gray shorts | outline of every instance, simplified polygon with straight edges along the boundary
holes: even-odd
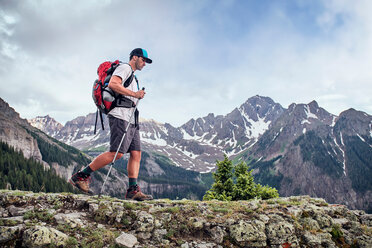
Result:
[[[116,152],[118,148],[123,135],[127,127],[128,122],[118,118],[108,115],[109,119],[110,131],[110,152]],[[128,153],[131,151],[141,151],[140,139],[139,130],[139,126],[135,127],[134,123],[129,125],[128,131],[125,137],[119,150],[120,153]]]

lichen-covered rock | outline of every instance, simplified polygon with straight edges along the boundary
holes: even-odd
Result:
[[[319,228],[323,229],[331,227],[334,224],[331,217],[327,215],[324,214],[320,215],[320,214],[316,216],[315,219],[318,222]]]
[[[318,233],[314,234],[310,232],[306,231],[303,236],[303,239],[307,247],[336,247],[335,243],[332,240],[332,235],[328,233]]]
[[[311,230],[316,231],[320,229],[320,227],[317,221],[309,217],[308,217],[301,219],[301,222],[303,226],[306,230]]]
[[[367,214],[360,216],[361,223],[368,226],[372,226],[372,214]]]
[[[150,214],[144,211],[140,211],[137,216],[137,223],[136,221],[137,229],[135,229],[139,232],[151,232],[154,228],[154,217]]]
[[[204,225],[206,222],[203,218],[197,217],[192,217],[191,219],[190,217],[190,221],[192,224],[193,228],[198,229],[202,229]]]
[[[0,245],[16,239],[19,238],[22,229],[23,231],[24,227],[23,225],[19,225],[17,226],[0,226]]]
[[[211,237],[217,244],[221,244],[223,241],[226,234],[226,232],[219,226],[217,226],[213,228],[210,231]]]
[[[266,225],[266,231],[268,242],[271,245],[280,245],[285,243],[289,243],[293,244],[298,245],[298,241],[295,232],[295,227],[290,223],[284,221],[282,222],[277,222]]]
[[[16,207],[12,205],[8,208],[8,210],[11,216],[20,216],[24,214],[29,211],[32,211],[34,208],[34,206],[29,206],[25,208],[20,207]]]
[[[167,233],[167,230],[165,229],[157,229],[154,231],[153,238],[159,241],[159,243],[162,239],[163,241],[163,239]]]
[[[265,225],[263,222],[256,220],[251,220],[247,221],[243,220],[240,220],[239,223],[234,225],[230,226],[230,234],[233,239],[239,244],[243,246],[247,246],[262,247],[266,246],[266,242],[267,238],[265,232]]]
[[[220,247],[274,247],[279,248],[288,246],[295,247],[334,247],[338,246],[349,247],[372,247],[372,235],[371,216],[363,211],[351,210],[339,205],[330,205],[321,199],[314,199],[308,196],[301,196],[272,199],[266,201],[257,199],[250,201],[224,202],[216,201],[211,202],[182,200],[181,201],[159,200],[143,202],[125,201],[105,196],[101,197],[60,193],[51,194],[16,191],[0,190],[0,247],[38,247],[61,246],[74,247],[78,245],[94,244],[98,247],[171,247],[199,248]]]
[[[84,227],[84,222],[83,224],[82,218],[86,216],[86,214],[84,213],[79,212],[75,212],[73,213],[65,214],[61,213],[54,215],[54,218],[58,224],[66,224],[70,226],[72,228],[80,227]]]
[[[115,239],[116,244],[120,246],[121,247],[125,247],[130,248],[134,247],[137,243],[138,242],[136,237],[134,235],[123,232],[122,232],[120,236]]]
[[[23,234],[23,245],[26,247],[40,247],[50,245],[63,246],[65,245],[68,238],[69,237],[65,234],[53,228],[42,226],[36,226],[26,230]]]

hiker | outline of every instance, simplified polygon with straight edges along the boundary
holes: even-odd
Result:
[[[93,160],[90,164],[80,171],[73,175],[69,181],[73,185],[85,193],[91,193],[89,189],[90,177],[91,173],[107,165],[113,160],[118,149],[119,149],[116,159],[120,159],[126,152],[130,154],[127,166],[129,181],[129,186],[126,193],[125,198],[140,201],[153,199],[151,195],[147,195],[143,193],[137,183],[140,165],[141,155],[140,137],[139,133],[138,116],[138,111],[136,110],[135,118],[131,118],[135,107],[114,107],[108,114],[110,129],[110,150],[101,154]],[[124,96],[135,103],[140,99],[144,98],[145,94],[145,90],[140,90],[138,82],[133,73],[138,70],[141,71],[146,64],[151,64],[152,60],[148,58],[148,54],[146,50],[139,48],[135,48],[130,54],[129,63],[120,64],[113,73],[108,85],[109,88],[120,95],[120,97]],[[126,129],[128,124],[130,125],[120,148],[118,147]],[[127,79],[131,81],[128,87],[122,86]],[[132,77],[132,79],[127,78]]]

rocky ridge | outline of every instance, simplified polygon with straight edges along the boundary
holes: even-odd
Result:
[[[48,127],[48,135],[53,136],[55,136],[58,132],[59,130],[63,128],[63,125],[55,120],[51,117],[48,115],[42,117],[40,116],[36,117],[32,119],[29,119],[28,122],[33,126],[41,130],[43,130],[47,125]]]
[[[353,209],[363,209],[370,213],[372,212],[372,184],[370,179],[372,175],[372,116],[360,111],[350,109],[343,112],[338,116],[332,115],[313,101],[308,104],[291,104],[286,112],[281,115],[261,137],[255,145],[241,158],[246,161],[253,158],[263,159],[251,164],[257,179],[261,184],[268,184],[277,188],[281,196],[288,196],[302,194],[325,198],[328,202],[344,204]]]
[[[342,205],[331,205],[320,198],[311,198],[307,196],[296,196],[283,198],[232,202],[179,200],[173,201],[164,199],[145,202],[124,201],[115,198],[68,194],[51,194],[1,190],[0,195],[0,246],[13,247],[89,247],[212,247],[372,247],[372,215],[359,210],[350,210]]]

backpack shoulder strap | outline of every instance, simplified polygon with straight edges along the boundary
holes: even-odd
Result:
[[[123,84],[123,85],[126,89],[131,83],[133,79],[134,76],[135,78],[134,73],[134,72],[132,68],[129,64],[130,63],[124,63],[122,64],[126,64],[130,67],[131,71],[131,74],[126,80]],[[138,83],[137,79],[136,80]]]

